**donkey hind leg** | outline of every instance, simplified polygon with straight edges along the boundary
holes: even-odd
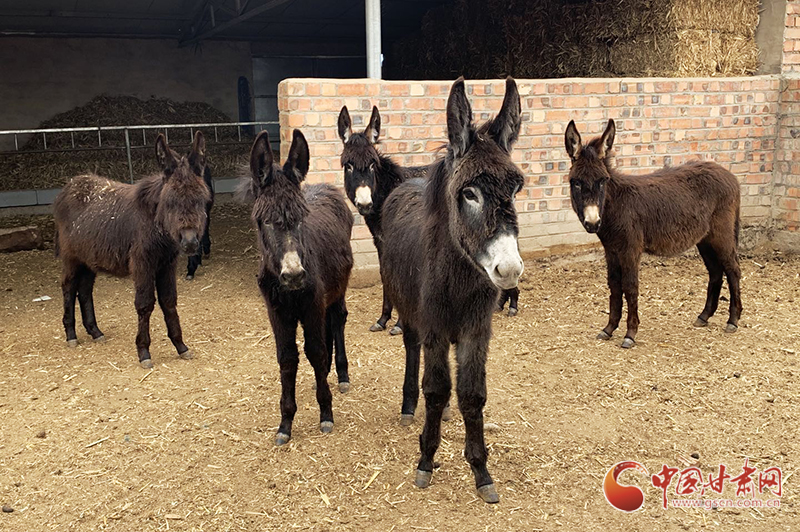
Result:
[[[348,313],[344,298],[342,298],[327,308],[326,315],[326,325],[328,325],[327,318],[330,317],[329,325],[332,338],[326,337],[326,344],[330,344],[331,339],[335,348],[335,364],[338,381],[338,385],[340,393],[347,393],[350,388],[350,382],[348,370],[348,363],[346,355],[344,331]],[[332,351],[329,347],[328,351],[329,357],[329,369],[331,364],[331,358]]]
[[[65,329],[67,343],[69,347],[76,347],[78,344],[75,328],[75,301],[78,290],[80,265],[69,263],[65,261],[63,265],[61,285],[63,298],[63,317],[62,321]]]
[[[423,389],[425,397],[426,413],[424,428],[420,438],[420,448],[421,454],[416,473],[415,484],[421,488],[427,488],[430,484],[434,467],[434,457],[441,440],[441,424],[443,411],[449,400],[452,387],[448,357],[449,353],[449,342],[444,338],[430,336],[430,342],[426,341],[424,352],[425,364],[423,379]]]
[[[404,426],[408,426],[412,424],[418,402],[419,394],[420,343],[419,333],[412,327],[407,325],[403,330],[403,339],[406,355],[404,380],[403,389],[403,399],[402,403],[400,424]]]
[[[83,324],[88,334],[97,342],[102,342],[106,339],[98,327],[95,314],[93,302],[93,288],[96,277],[96,273],[84,266],[81,269],[78,282],[78,296]]]
[[[518,302],[520,291],[518,287],[516,287],[511,289],[503,291],[505,295],[506,293],[510,299],[509,303],[508,316],[511,317],[515,316],[518,312]]]
[[[722,252],[717,252],[719,258],[726,276],[730,293],[729,319],[724,331],[730,333],[735,332],[738,328],[738,324],[742,310],[740,287],[741,273],[737,254],[735,248]]]
[[[622,277],[622,271],[619,262],[616,258],[606,254],[607,272],[607,282],[610,290],[609,303],[609,318],[606,326],[597,337],[598,339],[607,340],[611,338],[614,331],[618,328],[622,314],[623,300]]]
[[[193,280],[197,269],[202,263],[202,249],[199,247],[195,254],[190,256],[188,259],[187,268],[187,273],[185,277],[186,280]]]
[[[207,205],[206,210],[207,215],[203,235],[201,239],[201,247],[203,256],[207,259],[210,257],[211,245],[210,233],[210,229],[211,211],[212,205]]]
[[[316,396],[320,409],[320,430],[324,433],[330,433],[333,429],[332,396],[327,380],[330,365],[325,344],[325,318],[323,309],[309,309],[303,319],[304,341],[304,348],[306,356],[311,364],[315,374],[316,388]]]
[[[385,330],[388,321],[391,317],[393,306],[385,290],[383,290],[382,313],[377,322],[372,325],[369,329],[372,332],[377,332]]]
[[[466,434],[465,445],[465,457],[470,465],[474,475],[478,493],[486,503],[499,503],[499,497],[486,465],[488,453],[484,439],[484,426],[483,411],[487,395],[485,369],[489,335],[459,341],[456,347],[457,373],[457,393],[459,406],[464,420]]]
[[[621,270],[622,274],[622,290],[625,296],[628,308],[627,323],[627,331],[621,347],[626,348],[632,347],[635,343],[635,337],[638,331],[638,327],[640,322],[638,312],[638,297],[639,279],[638,281],[640,254],[623,261]]]
[[[707,325],[710,318],[717,310],[723,279],[723,269],[716,252],[711,245],[705,242],[699,242],[697,248],[707,269],[709,277],[705,307],[694,323],[695,327],[703,327]]]
[[[136,342],[137,352],[140,364],[144,369],[151,369],[153,366],[149,349],[151,341],[150,332],[150,318],[155,305],[155,292],[154,279],[149,275],[138,275],[134,274],[135,296],[134,304],[138,315],[138,330],[135,342]]]
[[[157,272],[156,277],[156,285],[158,297],[158,301],[163,313],[169,337],[177,351],[180,358],[185,359],[189,359],[193,358],[193,352],[184,344],[182,336],[182,331],[177,310],[177,303],[176,268],[177,263],[174,260],[170,265]]]
[[[270,314],[270,320],[275,337],[278,363],[280,368],[281,394],[280,402],[281,420],[275,439],[276,446],[284,445],[291,439],[292,423],[297,410],[296,397],[296,378],[299,360],[299,354],[296,342],[297,321],[292,319],[283,320]]]

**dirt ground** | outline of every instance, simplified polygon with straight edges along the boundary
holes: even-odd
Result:
[[[213,256],[193,282],[179,281],[179,306],[186,342],[197,351],[194,361],[179,360],[167,338],[159,309],[152,316],[154,371],[139,368],[134,345],[136,321],[131,280],[100,277],[95,294],[98,321],[109,342],[94,346],[81,327],[79,348],[67,349],[62,330],[58,265],[50,250],[0,255],[0,503],[15,510],[0,514],[0,530],[199,530],[522,530],[798,530],[799,397],[798,382],[800,259],[778,255],[742,257],[744,314],[738,333],[724,335],[725,311],[713,318],[708,329],[691,327],[705,300],[705,271],[698,256],[646,260],[641,270],[641,327],[634,350],[620,350],[621,332],[610,343],[593,339],[606,320],[607,300],[604,263],[598,254],[527,261],[518,317],[496,316],[488,366],[487,442],[490,450],[489,465],[501,497],[500,505],[485,505],[475,495],[472,474],[462,455],[465,430],[458,414],[446,425],[431,488],[422,491],[413,486],[424,401],[411,428],[398,425],[404,362],[401,338],[366,331],[380,310],[380,286],[348,291],[347,343],[353,388],[346,396],[334,391],[335,432],[321,436],[310,365],[303,359],[298,378],[298,409],[291,443],[279,449],[272,445],[279,419],[279,373],[267,314],[255,284],[257,259],[248,222],[238,209],[219,213],[212,225]],[[630,515],[610,507],[600,487],[605,474],[617,461],[638,460],[654,474],[664,463],[681,469],[694,464],[707,476],[725,463],[731,476],[739,474],[745,457],[760,471],[772,466],[782,467],[784,483],[780,509],[661,509],[661,493],[642,475],[626,472],[620,482],[641,486],[645,494],[644,508]],[[736,499],[733,485],[720,497]],[[52,300],[32,302],[44,294]]]

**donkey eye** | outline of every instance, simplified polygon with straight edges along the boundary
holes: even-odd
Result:
[[[352,165],[348,163],[349,164],[345,164],[345,169],[347,172],[351,172],[353,171],[353,167]]]
[[[375,169],[375,163],[370,163],[369,168],[370,171],[374,171]]]
[[[462,193],[464,198],[469,201],[477,202],[478,198],[474,190],[470,186],[469,188],[465,188]]]

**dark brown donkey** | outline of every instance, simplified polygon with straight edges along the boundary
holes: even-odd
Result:
[[[621,319],[623,293],[628,305],[627,330],[621,347],[632,347],[639,326],[638,307],[638,273],[642,252],[665,256],[677,255],[696,245],[709,273],[706,304],[694,325],[705,326],[717,309],[724,272],[730,289],[730,308],[726,332],[736,332],[742,309],[740,290],[740,271],[737,253],[739,226],[740,186],[734,175],[714,162],[692,162],[663,169],[648,175],[629,176],[616,171],[610,164],[610,156],[615,134],[615,122],[610,119],[603,134],[584,145],[573,121],[569,123],[565,133],[566,149],[572,161],[569,175],[572,206],[588,233],[596,233],[604,246],[610,295],[609,321],[597,338],[610,339]]]
[[[142,367],[151,369],[149,322],[156,301],[155,290],[166,321],[168,335],[181,358],[192,358],[192,351],[184,344],[177,309],[176,269],[179,252],[191,255],[197,250],[206,219],[205,206],[211,197],[202,177],[205,146],[203,134],[197,131],[189,157],[182,157],[170,149],[163,135],[159,135],[156,141],[156,153],[163,172],[145,178],[132,186],[93,175],[78,176],[65,186],[54,202],[56,255],[63,259],[62,288],[64,303],[64,324],[68,345],[76,347],[78,343],[75,328],[75,296],[79,300],[83,324],[95,342],[105,338],[96,323],[92,293],[97,271],[121,277],[132,275],[135,287],[135,306],[138,316],[137,352]],[[189,158],[198,162],[190,165]]]
[[[276,343],[281,381],[281,421],[276,437],[276,445],[282,445],[290,440],[293,420],[297,409],[295,398],[296,377],[299,360],[296,338],[298,322],[303,325],[305,354],[314,369],[317,401],[320,407],[320,430],[325,433],[333,430],[332,397],[327,378],[332,362],[334,345],[336,352],[336,367],[340,392],[345,393],[349,388],[348,366],[345,352],[344,331],[347,314],[345,295],[353,262],[350,240],[353,217],[340,191],[329,185],[310,185],[300,189],[309,168],[309,148],[300,130],[295,130],[287,161],[282,167],[274,163],[267,133],[261,132],[253,144],[250,161],[251,176],[245,194],[254,201],[252,219],[257,228],[261,262],[258,284],[265,300]]]
[[[451,393],[449,358],[450,345],[454,343],[457,368],[457,395],[466,430],[465,456],[473,471],[478,492],[485,502],[498,502],[498,495],[486,466],[487,454],[483,432],[483,410],[487,395],[485,367],[491,333],[492,314],[497,305],[499,290],[515,288],[524,267],[517,248],[518,228],[513,198],[523,185],[523,176],[510,157],[511,148],[518,136],[521,123],[519,96],[515,82],[508,78],[503,105],[497,117],[477,129],[472,124],[472,111],[466,95],[464,81],[461,77],[451,88],[446,111],[449,142],[446,157],[434,163],[429,180],[410,180],[396,188],[384,205],[382,225],[385,242],[383,253],[384,287],[403,321],[403,338],[406,350],[406,374],[402,412],[404,416],[413,416],[417,401],[420,345],[424,346],[425,365],[423,381],[426,409],[425,425],[420,440],[421,455],[416,476],[417,487],[428,487],[432,476],[434,455],[439,445],[442,415]]]
[[[400,184],[410,178],[426,176],[429,166],[403,167],[378,151],[376,147],[379,142],[381,119],[378,107],[373,107],[371,118],[363,133],[352,131],[352,123],[348,110],[345,105],[340,112],[338,120],[338,132],[343,144],[343,151],[341,157],[341,165],[344,170],[344,183],[347,196],[363,217],[373,237],[373,241],[380,259],[384,245],[381,229],[381,215],[384,202],[391,192]],[[369,329],[374,332],[385,330],[393,308],[384,289],[382,313],[379,319]],[[402,334],[402,326],[399,322],[389,331],[393,335]]]

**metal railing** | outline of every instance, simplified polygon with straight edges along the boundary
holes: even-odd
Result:
[[[133,165],[131,151],[139,149],[152,149],[155,137],[148,143],[147,131],[154,130],[163,132],[169,143],[169,130],[188,130],[188,144],[179,141],[175,146],[192,145],[195,130],[203,129],[209,144],[211,144],[209,130],[213,129],[213,145],[235,145],[243,143],[242,136],[243,128],[247,137],[255,136],[257,126],[261,132],[267,126],[276,126],[280,123],[273,121],[258,121],[254,122],[204,123],[148,125],[108,126],[65,128],[26,129],[16,130],[0,130],[0,138],[14,136],[14,150],[0,151],[0,155],[69,152],[108,150],[125,150],[129,172],[130,182],[134,182]],[[19,135],[42,135],[42,149],[20,149]],[[48,147],[47,135],[64,134],[70,134],[70,147]],[[75,133],[97,133],[97,145],[86,147],[76,146]],[[121,145],[105,142],[102,137],[112,132],[123,133],[125,143]],[[220,141],[219,129],[236,127],[235,141]],[[141,130],[142,143],[138,145],[138,132],[135,136],[131,133]],[[82,138],[81,143],[86,143]]]

